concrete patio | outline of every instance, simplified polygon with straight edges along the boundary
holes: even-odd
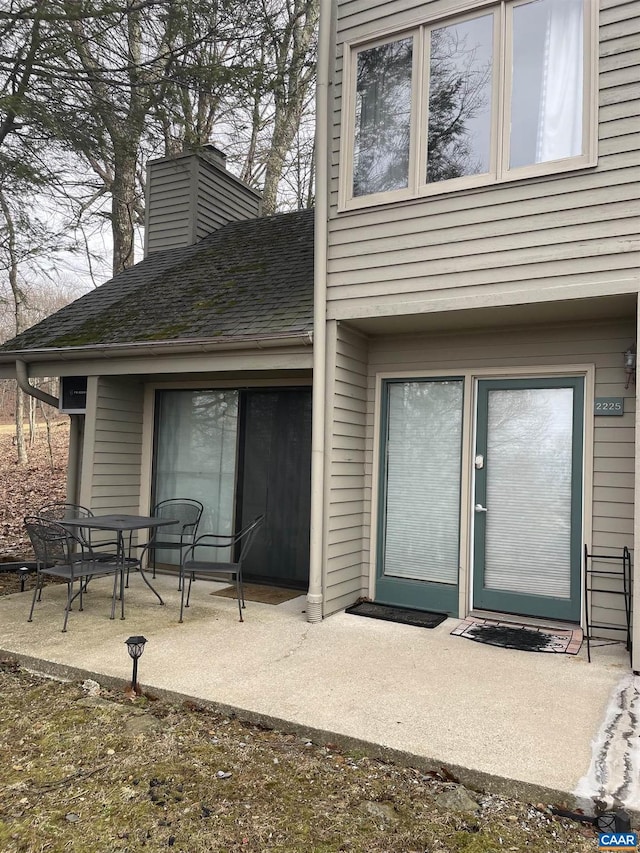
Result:
[[[149,692],[197,701],[237,712],[242,718],[305,734],[309,738],[363,749],[390,760],[427,768],[445,767],[465,784],[533,801],[591,808],[595,799],[640,812],[640,733],[637,713],[640,679],[630,672],[628,655],[620,644],[592,649],[592,663],[587,662],[584,646],[578,656],[521,652],[483,645],[449,634],[459,621],[450,618],[432,631],[339,613],[315,625],[306,622],[304,596],[275,606],[247,601],[246,621],[239,624],[236,601],[209,594],[222,586],[198,580],[183,624],[179,624],[179,595],[174,577],[159,576],[156,583],[167,603],[162,608],[136,574],[126,595],[126,620],[109,620],[111,580],[92,581],[83,613],[72,611],[67,634],[61,632],[66,587],[47,587],[30,624],[26,622],[32,594],[26,592],[0,598],[0,651],[39,671],[70,678],[91,677],[108,684],[125,683],[132,672],[124,641],[131,634],[143,634],[148,641],[140,666],[140,681]]]

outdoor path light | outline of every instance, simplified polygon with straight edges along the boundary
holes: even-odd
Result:
[[[141,636],[130,636],[125,642],[128,648],[128,652],[133,661],[133,668],[131,688],[136,694],[140,693],[139,687],[137,681],[137,675],[138,661],[142,654],[147,641],[145,637]]]
[[[29,574],[29,567],[23,566],[18,569],[18,574],[20,582],[20,591],[23,592],[25,588],[25,584]]]

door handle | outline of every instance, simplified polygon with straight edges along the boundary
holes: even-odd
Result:
[[[484,512],[484,513],[488,512],[487,508],[483,507],[480,503],[477,503],[474,508],[476,513],[477,512]]]

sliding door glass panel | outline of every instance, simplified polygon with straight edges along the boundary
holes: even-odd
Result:
[[[229,533],[233,531],[236,472],[238,411],[238,392],[231,390],[208,390],[204,391],[158,391],[156,413],[156,446],[154,476],[154,503],[169,498],[185,497],[197,499],[203,503],[204,509],[199,531]],[[158,552],[157,562],[177,562],[176,552]]]
[[[486,543],[484,585],[489,589],[569,599],[570,593],[572,452],[573,440],[573,388],[568,388],[489,390],[486,474]]]
[[[387,399],[386,496],[384,527],[384,575],[447,584],[457,584],[459,567],[459,541],[463,383],[455,379],[411,382],[389,383]]]
[[[583,0],[538,0],[513,7],[513,34],[510,153],[509,166],[514,168],[577,156],[582,153],[584,48],[583,41]]]

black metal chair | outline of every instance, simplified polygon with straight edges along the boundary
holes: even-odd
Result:
[[[71,538],[77,541],[79,548],[77,554],[82,558],[90,552],[95,560],[101,560],[109,562],[116,561],[118,557],[117,550],[117,540],[92,543],[90,529],[80,527],[69,531]],[[92,510],[82,505],[65,502],[56,502],[41,507],[37,512],[37,516],[55,521],[62,521],[73,518],[87,518],[95,516]],[[104,551],[104,547],[116,550]]]
[[[54,502],[41,507],[38,511],[37,515],[55,521],[67,518],[83,517],[92,517],[94,514],[90,509],[82,505],[64,502]]]
[[[239,621],[244,622],[242,610],[245,606],[243,590],[242,566],[256,535],[264,521],[265,517],[263,513],[235,534],[216,534],[208,533],[200,535],[186,551],[182,562],[180,575],[181,597],[180,622],[183,622],[183,612],[185,607],[189,607],[191,584],[196,576],[235,582],[239,611]],[[211,554],[212,559],[196,559],[196,549],[230,549],[231,561],[219,561],[215,559],[216,551]],[[185,604],[185,583],[187,575],[189,579]],[[238,557],[234,560],[234,554],[237,548],[241,548]]]
[[[156,528],[148,542],[137,547],[143,548],[139,558],[141,561],[146,552],[150,554],[153,573],[151,577],[156,578],[156,551],[161,550],[179,551],[179,562],[182,562],[185,549],[194,542],[204,507],[200,501],[187,498],[174,498],[164,500],[156,504],[152,510],[152,516],[161,518],[174,519],[176,523]]]
[[[24,521],[36,558],[36,582],[28,622],[32,621],[36,601],[40,601],[45,576],[57,577],[67,583],[67,601],[62,631],[66,632],[69,612],[73,601],[79,596],[79,610],[83,611],[83,596],[88,582],[93,576],[114,574],[111,617],[114,615],[118,583],[122,573],[120,563],[94,560],[89,552],[77,551],[79,540],[61,525],[54,521],[43,517],[29,516]],[[74,594],[74,587],[77,580],[80,585]]]

